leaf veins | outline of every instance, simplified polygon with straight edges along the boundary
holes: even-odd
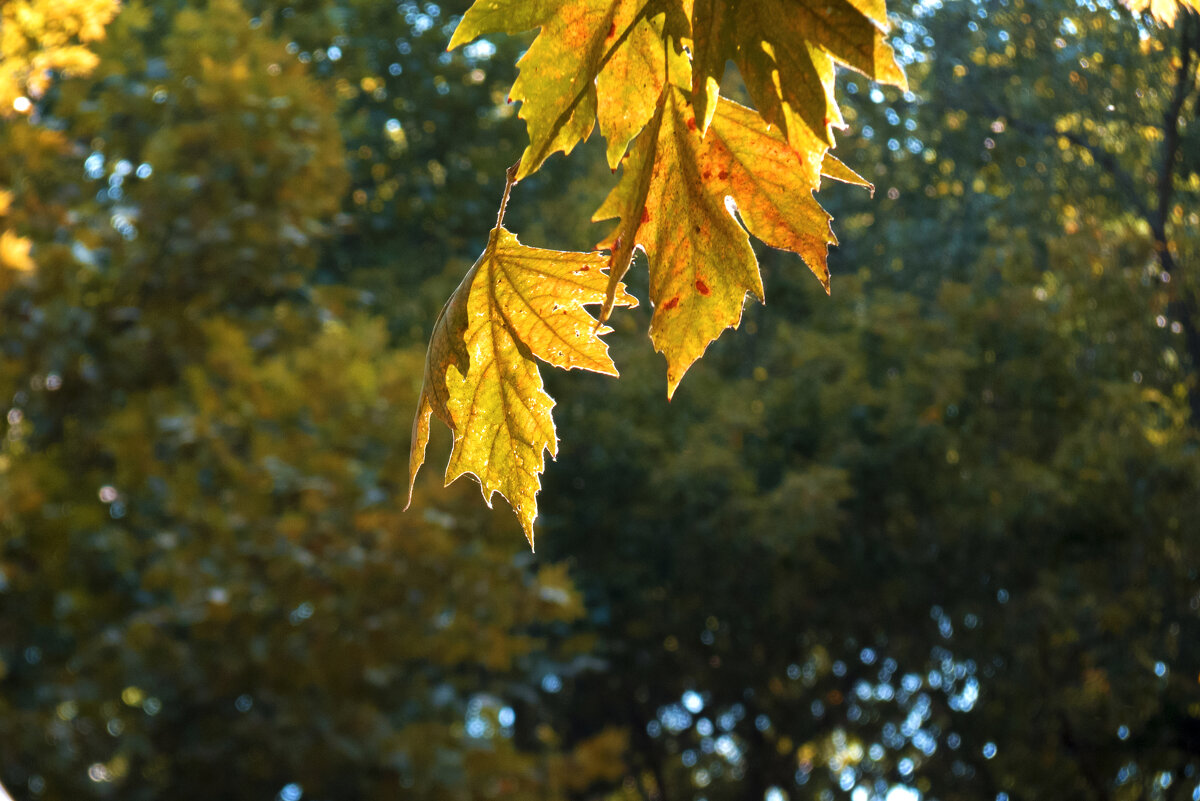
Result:
[[[739,324],[746,293],[764,299],[762,282],[748,233],[776,248],[798,253],[828,291],[827,246],[835,243],[829,216],[812,197],[825,170],[842,181],[866,182],[817,147],[801,156],[777,130],[770,130],[755,112],[724,98],[717,107],[708,134],[701,138],[693,107],[684,92],[673,86],[665,88],[658,112],[634,144],[619,183],[593,218],[597,220],[619,217],[619,224],[600,247],[613,249],[609,288],[614,298],[636,247],[646,251],[650,268],[650,297],[655,307],[650,330],[652,341],[668,362],[668,398],[688,369],[724,329]]]
[[[554,401],[545,391],[535,358],[563,369],[583,369],[614,376],[618,373],[600,336],[608,332],[582,307],[603,302],[608,288],[607,257],[598,253],[572,253],[526,247],[499,223],[492,231],[487,246],[439,315],[430,343],[410,454],[410,495],[429,440],[431,416],[436,414],[453,432],[453,446],[445,477],[446,485],[468,472],[477,478],[487,504],[498,491],[515,510],[532,548],[537,495],[547,452],[557,455],[557,438],[551,414]],[[637,301],[619,286],[616,304],[635,307]]]

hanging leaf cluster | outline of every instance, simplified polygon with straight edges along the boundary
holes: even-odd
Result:
[[[510,92],[526,124],[530,144],[510,174],[500,215],[484,252],[447,303],[435,324],[413,436],[410,481],[422,465],[433,414],[452,430],[454,442],[445,482],[469,472],[479,480],[486,501],[499,491],[513,506],[532,546],[537,494],[545,453],[557,453],[551,399],[544,390],[537,362],[617,375],[601,336],[613,307],[636,305],[621,282],[640,249],[650,266],[651,341],[667,360],[667,397],[672,396],[687,370],[725,329],[738,326],[747,293],[764,301],[764,289],[750,237],[799,255],[828,292],[827,246],[836,243],[828,215],[812,196],[824,178],[870,186],[828,152],[843,121],[834,94],[835,67],[845,66],[881,83],[905,87],[905,78],[886,39],[887,23],[884,0],[478,0],[461,20],[450,43],[451,50],[488,33],[540,32],[519,63],[520,73]],[[536,171],[555,152],[570,153],[598,124],[606,140],[609,165],[621,176],[593,219],[617,221],[594,253],[567,253],[523,247],[501,224],[511,185]],[[754,110],[719,94],[728,61],[737,66]],[[600,306],[597,320],[582,308],[589,303]]]

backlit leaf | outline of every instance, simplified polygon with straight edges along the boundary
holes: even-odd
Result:
[[[646,43],[647,31],[637,28],[648,0],[478,0],[468,11],[456,29],[448,48],[453,49],[486,33],[499,31],[514,34],[539,27],[541,31],[519,63],[521,72],[510,93],[510,100],[523,102],[519,115],[526,121],[530,144],[521,160],[520,179],[536,171],[551,154],[558,151],[569,153],[579,141],[587,139],[594,125],[597,108],[595,80],[616,49],[635,34],[639,49]],[[629,56],[635,65],[639,58],[637,54]]]
[[[781,127],[795,147],[802,148],[809,134],[795,130],[803,126],[827,145],[834,143],[830,129],[843,124],[833,95],[834,63],[843,64],[879,82],[904,87],[906,79],[885,39],[886,11],[881,0],[820,0],[743,0],[737,4],[718,0],[697,0],[694,7],[692,25],[695,48],[692,85],[693,100],[705,131],[714,111],[719,83],[729,59],[737,64],[751,97],[766,122]]]
[[[802,158],[776,130],[769,130],[755,112],[724,98],[717,107],[708,134],[702,138],[687,94],[675,87],[667,88],[657,114],[634,145],[618,185],[595,215],[596,220],[620,217],[620,223],[601,247],[612,248],[614,267],[610,275],[613,297],[637,247],[646,251],[650,267],[650,296],[655,308],[650,337],[668,361],[668,396],[672,395],[684,373],[725,328],[738,325],[747,291],[763,300],[763,286],[747,231],[771,246],[798,253],[828,290],[827,245],[835,242],[827,215],[811,195],[820,183],[825,152],[815,142]],[[842,181],[858,177],[834,159],[828,168]]]
[[[609,165],[615,169],[619,164],[630,142],[654,116],[661,92],[667,81],[665,49],[662,33],[662,15],[655,20],[642,19],[634,27],[624,45],[618,49],[597,79],[598,95],[598,114],[601,130],[607,141],[607,154]]]
[[[557,455],[557,440],[551,413],[554,401],[545,391],[535,358],[565,369],[578,368],[614,376],[618,373],[600,336],[607,331],[582,307],[603,302],[608,284],[606,257],[598,253],[572,253],[526,247],[500,225],[492,231],[487,248],[449,300],[436,322],[427,357],[424,382],[414,427],[410,457],[410,494],[429,439],[431,416],[435,414],[453,431],[453,447],[446,473],[447,485],[467,472],[475,476],[489,505],[494,492],[504,496],[517,514],[532,547],[540,473],[544,470],[546,452]],[[617,304],[635,306],[634,298],[618,287]]]
[[[835,243],[829,217],[813,197],[823,175],[852,184],[870,185],[827,153],[842,119],[833,95],[836,64],[843,64],[881,82],[904,87],[905,79],[886,40],[886,8],[880,0],[477,0],[460,22],[450,43],[451,49],[490,32],[540,31],[523,58],[509,98],[520,102],[530,141],[515,178],[533,173],[555,151],[569,152],[600,123],[611,168],[624,164],[622,176],[595,218],[620,220],[601,248],[612,251],[600,322],[626,297],[620,282],[640,247],[650,264],[651,340],[667,360],[669,398],[688,369],[725,328],[738,326],[747,292],[763,301],[765,291],[749,236],[800,255],[828,292],[827,245]],[[447,481],[469,471],[480,478],[486,498],[498,491],[511,501],[530,537],[544,450],[555,451],[550,399],[542,389],[533,356],[546,359],[504,313],[504,299],[491,290],[497,256],[516,243],[499,227],[488,250],[443,312],[435,331],[413,443],[412,474],[422,463],[430,418],[435,413],[456,432]],[[730,59],[737,64],[757,111],[720,98],[720,81]],[[605,365],[567,364],[604,372]]]

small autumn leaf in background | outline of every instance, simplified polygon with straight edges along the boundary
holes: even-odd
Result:
[[[104,37],[105,27],[118,12],[120,0],[5,0],[0,5],[0,119],[33,111],[33,100],[45,94],[53,75],[70,76],[85,75],[95,68],[98,58],[86,45]],[[9,288],[15,273],[31,273],[36,267],[31,255],[32,241],[7,228],[0,232],[0,290]],[[12,203],[12,192],[0,188],[0,219],[7,215]]]
[[[614,376],[618,373],[600,336],[608,331],[582,307],[603,302],[608,286],[607,257],[598,253],[572,253],[526,247],[503,226],[504,210],[518,170],[510,169],[496,227],[491,232],[487,247],[441,311],[431,338],[410,453],[410,496],[430,436],[430,417],[435,414],[453,431],[453,446],[446,474],[446,485],[468,472],[476,477],[488,504],[496,491],[503,495],[516,512],[532,548],[534,541],[533,525],[545,451],[557,455],[557,438],[551,413],[554,401],[545,391],[535,358],[562,369],[583,369]],[[637,301],[619,286],[615,303],[634,307]]]
[[[22,272],[28,272],[33,270],[35,265],[29,254],[32,246],[31,240],[20,236],[11,230],[4,230],[0,235],[0,265],[7,269]]]
[[[3,228],[0,232],[0,289],[6,289],[12,282],[12,273],[29,273],[35,269],[35,264],[31,257],[32,241],[7,228]],[[12,192],[0,189],[0,222],[7,216],[12,204]]]
[[[5,0],[0,6],[0,116],[13,113],[27,113],[31,108],[29,97],[36,99],[44,94],[54,73],[66,76],[88,74],[96,65],[99,59],[86,45],[104,37],[105,27],[119,11],[120,0]]]

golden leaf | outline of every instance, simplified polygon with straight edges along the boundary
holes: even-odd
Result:
[[[738,325],[747,291],[763,300],[763,286],[747,231],[771,246],[798,253],[828,291],[827,246],[836,242],[829,225],[830,217],[812,197],[827,163],[831,177],[860,184],[866,182],[832,157],[815,141],[801,156],[777,130],[770,130],[756,113],[725,98],[717,105],[709,131],[703,138],[687,95],[676,87],[667,87],[657,114],[634,144],[620,181],[593,219],[621,218],[614,232],[599,247],[612,248],[611,293],[613,298],[637,246],[646,252],[650,267],[650,296],[655,308],[650,331],[655,347],[667,357],[669,398],[686,371],[725,328]]]
[[[607,141],[607,156],[610,167],[617,168],[629,144],[653,117],[664,86],[667,82],[667,62],[664,57],[663,24],[664,14],[654,19],[641,19],[634,27],[623,46],[617,49],[597,78],[598,100],[597,112],[602,133]],[[672,50],[668,52],[676,59],[682,59]]]
[[[883,0],[742,0],[736,4],[723,0],[696,0],[692,16],[694,51],[692,94],[702,132],[706,131],[717,103],[719,83],[728,60],[734,60],[757,108],[767,123],[780,126],[797,150],[807,146],[807,139],[814,136],[827,145],[833,145],[831,128],[843,125],[833,93],[834,63],[843,64],[878,82],[904,87],[906,79],[885,39],[887,20]]]
[[[545,391],[535,358],[564,369],[577,368],[614,376],[618,373],[600,336],[608,332],[583,307],[604,302],[608,285],[604,254],[564,252],[527,247],[502,226],[504,204],[485,250],[439,314],[430,343],[410,454],[410,495],[429,440],[431,416],[435,414],[453,431],[453,446],[445,478],[447,485],[466,473],[476,476],[487,504],[498,491],[515,510],[532,548],[537,495],[547,452],[557,455],[557,438],[551,414],[554,401]],[[615,304],[636,306],[636,299],[617,286]]]
[[[485,33],[499,31],[510,34],[541,28],[539,35],[519,63],[521,72],[510,93],[510,100],[522,102],[520,117],[526,121],[530,145],[522,157],[518,180],[534,172],[554,152],[570,153],[577,143],[587,139],[594,126],[597,108],[595,78],[642,19],[647,0],[477,0],[459,23],[449,45],[449,50],[471,41]]]
[[[35,264],[30,255],[32,244],[31,240],[20,236],[11,230],[5,230],[0,235],[0,265],[12,270],[23,272],[30,272],[35,269]]]

